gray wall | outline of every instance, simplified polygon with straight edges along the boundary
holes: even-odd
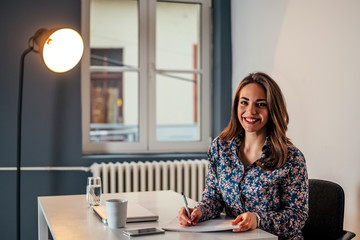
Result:
[[[193,155],[180,155],[176,154],[160,155],[85,156],[81,152],[81,123],[80,70],[79,65],[68,73],[57,74],[48,70],[42,62],[38,54],[31,53],[26,57],[25,70],[23,108],[22,165],[31,167],[36,166],[88,166],[95,162],[151,159],[156,160],[163,159],[190,158],[205,157],[205,152]],[[23,0],[16,1],[10,0],[1,0],[0,5],[0,30],[1,34],[0,43],[0,135],[0,168],[16,166],[17,101],[20,61],[21,54],[27,47],[27,40],[40,28],[50,28],[62,26],[70,27],[80,32],[81,6],[81,0],[35,0],[31,1]],[[37,239],[37,196],[72,194],[84,194],[86,177],[91,174],[81,171],[22,171],[22,198],[21,233],[22,239]],[[230,1],[214,0],[214,58],[218,60],[214,62],[213,78],[214,86],[213,95],[218,103],[213,110],[213,136],[217,135],[228,122],[230,117],[231,95],[231,45],[230,20]],[[0,221],[2,239],[14,239],[16,235],[16,209],[15,194],[16,176],[15,171],[0,171],[0,190],[1,194],[0,205],[4,207]],[[221,32],[221,37],[215,33]]]
[[[78,67],[65,74],[56,74],[48,70],[42,62],[38,54],[30,53],[26,59],[25,70],[23,108],[22,166],[85,166],[90,164],[82,160],[81,151],[80,71]],[[16,167],[17,98],[18,90],[20,59],[21,54],[27,47],[27,40],[41,27],[50,28],[60,26],[68,26],[80,31],[80,1],[66,0],[59,1],[51,0],[19,1],[3,0],[0,4],[0,28],[2,36],[0,40],[0,73],[0,110],[1,114],[0,123],[0,167]],[[21,233],[22,239],[37,239],[37,196],[45,195],[76,194],[85,193],[84,187],[88,173],[77,171],[63,172],[34,171],[22,173],[22,196]],[[15,239],[16,233],[16,211],[15,192],[16,176],[15,171],[0,171],[1,193],[0,205],[4,208],[0,219],[1,233],[1,239]]]

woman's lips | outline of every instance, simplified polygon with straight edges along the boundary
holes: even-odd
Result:
[[[260,119],[252,118],[247,118],[245,117],[243,118],[246,123],[250,124],[254,124]]]

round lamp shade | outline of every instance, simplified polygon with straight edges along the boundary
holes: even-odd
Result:
[[[82,57],[84,46],[81,36],[75,31],[71,29],[67,28],[63,28],[53,32],[45,41],[42,47],[42,57],[47,67],[51,70],[59,73],[68,71],[74,67],[75,67]]]

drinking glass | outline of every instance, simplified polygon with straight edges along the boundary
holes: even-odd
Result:
[[[90,207],[100,205],[101,201],[102,194],[101,179],[100,177],[88,177],[87,181],[87,185],[86,198],[88,203]]]

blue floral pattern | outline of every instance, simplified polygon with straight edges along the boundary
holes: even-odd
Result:
[[[227,215],[235,217],[244,212],[257,212],[261,219],[259,228],[272,233],[278,235],[280,239],[303,239],[301,232],[308,215],[308,177],[305,159],[302,153],[293,144],[288,144],[288,156],[285,165],[275,170],[271,171],[264,170],[255,163],[252,164],[245,169],[237,154],[241,141],[242,136],[238,136],[232,141],[225,141],[218,138],[214,139],[208,151],[209,164],[205,190],[203,191],[202,199],[197,206],[203,213],[201,220],[202,221],[218,217],[224,209]],[[263,147],[263,153],[261,157],[258,161],[267,156],[271,147],[268,137]]]

